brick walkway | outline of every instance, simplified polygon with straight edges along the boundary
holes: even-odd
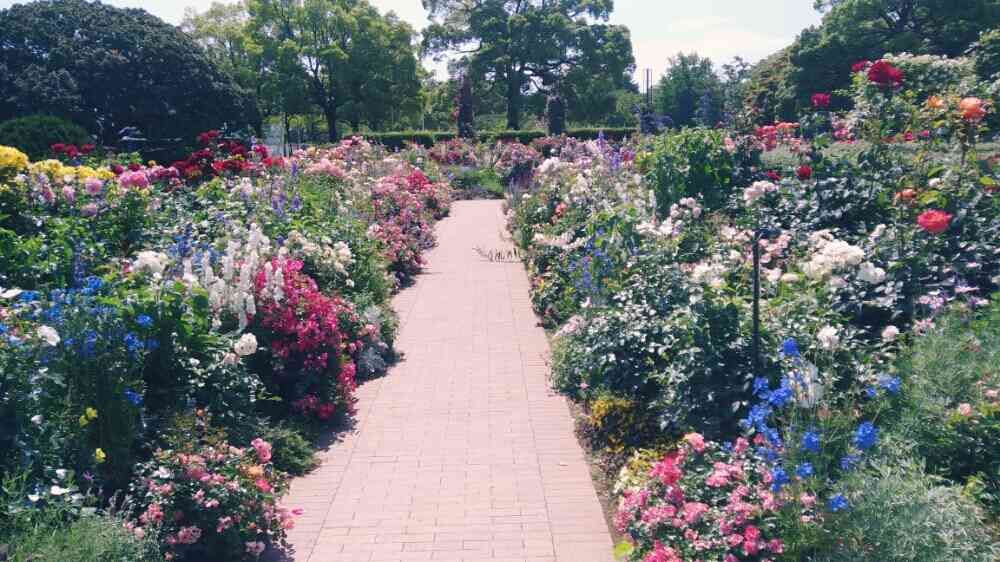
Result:
[[[456,561],[611,562],[612,543],[565,400],[551,392],[546,379],[547,341],[530,308],[527,277],[520,263],[500,264],[481,259],[472,248],[498,249],[509,246],[501,241],[503,219],[500,201],[455,202],[451,216],[437,226],[439,246],[429,253],[429,265],[413,287],[401,292],[393,302],[402,322],[398,347],[406,356],[387,376],[360,387],[357,428],[322,454],[322,467],[295,481],[285,506],[306,508],[291,535],[296,562],[435,560]]]

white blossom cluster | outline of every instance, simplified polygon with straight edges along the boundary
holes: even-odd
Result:
[[[342,241],[333,241],[328,237],[322,238],[319,243],[313,242],[295,229],[288,234],[281,251],[293,255],[301,255],[307,258],[317,267],[326,271],[333,272],[345,277],[349,276],[348,268],[354,263],[354,256],[348,244]],[[348,277],[345,284],[351,288],[354,282]]]

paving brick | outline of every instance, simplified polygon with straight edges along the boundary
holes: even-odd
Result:
[[[549,348],[531,308],[528,279],[521,265],[492,263],[479,257],[473,248],[504,249],[502,205],[495,201],[455,202],[450,216],[436,226],[439,245],[428,253],[425,273],[393,299],[401,321],[397,346],[405,358],[384,377],[364,383],[358,390],[358,411],[356,427],[320,454],[321,466],[308,476],[294,480],[286,505],[306,508],[291,536],[293,562],[399,562],[410,560],[465,562],[611,562],[612,543],[565,400],[551,390],[548,381]]]

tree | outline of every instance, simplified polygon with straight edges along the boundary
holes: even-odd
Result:
[[[547,131],[550,136],[558,136],[564,134],[566,127],[565,121],[566,115],[565,103],[562,97],[558,93],[554,93],[548,97],[546,110],[547,118]]]
[[[465,75],[461,80],[460,87],[457,99],[457,128],[459,137],[470,139],[475,139],[473,96],[472,93],[472,81]]]
[[[849,81],[851,64],[862,59],[877,59],[888,53],[936,54],[952,57],[962,55],[977,39],[980,32],[1000,26],[1000,0],[816,0],[816,8],[824,12],[822,25],[804,30],[790,49],[789,58],[793,68],[789,77],[798,108],[808,105],[811,94],[818,92],[832,92],[845,87]]]
[[[150,139],[190,139],[205,129],[227,125],[235,129],[260,122],[252,96],[218,68],[196,43],[178,29],[141,10],[117,8],[83,0],[44,0],[0,10],[0,65],[8,79],[0,79],[0,120],[32,113],[57,115],[81,124],[107,144],[118,140],[117,133],[125,127],[137,127]]]
[[[328,136],[331,141],[339,139],[338,120],[347,119],[356,130],[364,123],[375,126],[392,119],[401,111],[420,112],[419,97],[420,79],[413,40],[414,30],[391,14],[384,16],[364,0],[249,0],[251,35],[263,46],[272,60],[295,61],[301,70],[311,99],[321,110],[327,123]]]
[[[424,33],[424,50],[432,55],[457,50],[469,72],[500,88],[506,104],[507,125],[511,130],[520,128],[524,98],[529,92],[543,90],[577,72],[583,77],[618,76],[630,71],[634,63],[629,32],[623,27],[594,22],[606,22],[613,7],[613,0],[421,0],[432,21]]]
[[[671,58],[666,72],[658,84],[656,90],[656,106],[661,113],[670,116],[676,126],[680,127],[692,125],[699,121],[706,125],[714,125],[721,115],[722,102],[720,94],[721,88],[721,81],[714,71],[712,61],[707,58],[703,58],[694,53],[688,54],[680,53],[675,57]],[[705,120],[712,121],[706,124]]]

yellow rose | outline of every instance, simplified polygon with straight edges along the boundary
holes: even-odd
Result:
[[[29,164],[28,157],[22,152],[15,148],[0,145],[0,172],[15,174],[27,168]]]
[[[87,407],[85,410],[85,414],[87,418],[92,420],[97,418],[98,414],[97,410],[91,407]]]
[[[106,454],[101,448],[97,448],[94,453],[94,458],[97,463],[103,463],[106,459]]]
[[[89,420],[85,415],[81,415],[79,418],[79,426],[84,427],[89,424]]]

